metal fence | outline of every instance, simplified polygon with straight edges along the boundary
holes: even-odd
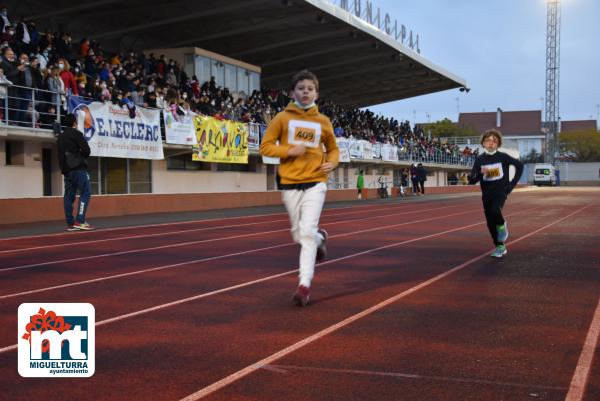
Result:
[[[15,85],[4,84],[0,84],[0,100],[2,105],[0,111],[0,120],[4,125],[19,127],[25,127],[29,129],[52,129],[52,125],[54,121],[60,121],[61,114],[65,113],[65,94],[50,91],[46,90]]]
[[[399,150],[398,155],[400,161],[403,161],[439,164],[470,167],[474,164],[475,156],[468,156],[460,154],[456,155],[449,154],[437,149],[436,149],[432,155],[426,152],[418,151],[405,151]]]
[[[51,130],[54,122],[60,120],[67,110],[67,98],[69,94],[15,85],[0,84],[0,121],[7,126],[22,127],[35,130],[40,129]],[[470,167],[474,161],[475,156],[454,155],[445,153],[438,148],[432,153],[422,150],[414,150],[410,151],[398,150],[398,161],[417,162]],[[161,117],[161,132],[163,140],[166,139]]]

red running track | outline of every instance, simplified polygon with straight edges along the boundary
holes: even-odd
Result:
[[[598,249],[600,217],[600,190],[555,188],[513,194],[505,209],[510,231],[507,257],[497,261],[488,257],[491,248],[478,197],[365,205],[325,210],[320,224],[330,232],[328,260],[317,266],[312,303],[307,308],[295,308],[288,302],[296,284],[298,247],[290,243],[287,215],[277,214],[105,230],[0,240],[0,380],[3,400],[23,400],[41,397],[47,400],[170,400],[189,399],[242,400],[593,400],[600,399],[600,364],[595,356],[599,327],[600,253]],[[96,309],[96,374],[88,379],[22,379],[17,372],[16,329],[18,305],[25,302],[90,302]]]

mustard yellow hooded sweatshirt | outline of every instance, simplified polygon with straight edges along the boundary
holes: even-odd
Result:
[[[320,113],[316,105],[306,110],[302,109],[292,102],[281,112],[276,115],[266,129],[260,148],[260,153],[265,156],[280,158],[279,173],[282,184],[295,184],[315,182],[327,182],[327,174],[319,170],[324,162],[330,162],[337,168],[339,157],[339,152],[333,131],[332,125],[328,117]],[[306,146],[306,153],[297,157],[287,157],[288,148],[296,144],[302,144]],[[326,152],[322,150],[324,145]]]

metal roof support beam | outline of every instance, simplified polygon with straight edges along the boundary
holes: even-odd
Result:
[[[342,61],[320,65],[317,67],[312,68],[312,71],[320,71],[325,69],[334,67],[339,66],[345,66],[350,65],[346,59]],[[381,54],[375,54],[357,58],[353,58],[352,61],[354,63],[370,60],[381,57]],[[265,78],[267,81],[279,78],[288,77],[292,74],[290,72],[286,72],[286,73],[274,75],[267,75]]]
[[[329,76],[319,79],[320,83],[343,78],[378,70],[379,71],[384,69],[397,68],[397,66],[389,66],[375,65],[369,67],[355,70],[351,70],[347,72],[335,74],[336,75]],[[402,70],[395,70],[394,73],[396,74],[400,72],[407,72]]]
[[[300,37],[293,39],[285,41],[273,43],[264,46],[254,47],[248,49],[237,53],[232,53],[231,57],[236,58],[265,51],[271,50],[283,47],[307,42],[316,39],[321,39],[328,38],[336,36],[342,36],[340,31],[333,31],[327,33],[312,35],[305,36],[301,35]]]
[[[253,6],[253,5],[266,2],[268,0],[248,0],[242,3],[238,3],[222,7],[209,9],[198,12],[170,18],[133,26],[127,28],[96,34],[90,34],[89,36],[95,39],[113,37],[124,35],[123,34],[171,24],[208,16],[222,14],[232,10]]]
[[[122,2],[118,0],[105,0],[101,1],[99,0],[86,4],[81,4],[76,6],[58,9],[54,11],[42,14],[39,14],[28,17],[29,21],[30,20],[38,21],[47,18],[55,16],[88,9],[98,8],[113,3]]]
[[[253,31],[257,29],[272,27],[275,23],[272,21],[268,21],[260,24],[249,24],[246,26],[238,29],[232,30],[227,30],[223,32],[217,34],[209,35],[204,35],[199,37],[193,38],[189,38],[185,40],[179,42],[173,43],[167,43],[171,47],[179,47],[185,45],[193,45],[194,43],[205,42],[205,41],[217,39],[234,35]],[[295,14],[294,17],[287,17],[277,22],[287,21],[288,22],[292,22],[306,18],[306,14]]]
[[[263,68],[270,66],[284,63],[292,61],[299,60],[314,56],[350,49],[361,47],[369,47],[364,43],[358,43],[352,43],[347,45],[334,47],[335,48],[321,50],[308,53],[303,53],[298,55],[277,60],[271,62],[261,63]]]

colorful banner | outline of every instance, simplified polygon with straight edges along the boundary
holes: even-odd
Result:
[[[164,159],[160,126],[160,115],[159,110],[137,107],[135,117],[131,119],[129,111],[114,105],[97,102],[86,104],[82,102],[72,109],[77,115],[78,129],[82,132],[90,147],[92,156],[140,159]]]
[[[192,160],[197,161],[224,163],[229,163],[248,164],[248,125],[244,123],[239,123],[228,120],[218,120],[211,117],[196,117],[194,120],[198,145],[193,147]]]
[[[169,110],[164,109],[163,112],[163,118],[165,127],[166,143],[172,144],[193,145],[197,144],[193,119],[190,115],[182,115],[174,114]]]
[[[350,162],[350,143],[348,139],[346,138],[340,137],[336,137],[336,141],[339,149],[339,162]]]

